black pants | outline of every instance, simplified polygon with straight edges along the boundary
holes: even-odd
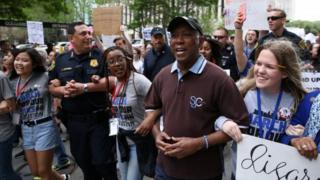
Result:
[[[107,117],[97,117],[90,115],[87,116],[68,116],[68,130],[70,138],[70,147],[72,155],[75,157],[76,162],[79,166],[83,172],[85,180],[101,180],[102,178],[105,180],[117,180],[116,161],[115,137],[108,136],[108,124]]]
[[[184,179],[179,179],[172,177],[168,176],[162,167],[158,165],[156,165],[156,171],[154,179],[157,180],[182,180]],[[218,176],[213,178],[207,179],[204,180],[222,180],[222,174]]]

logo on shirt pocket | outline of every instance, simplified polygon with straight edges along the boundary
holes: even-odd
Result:
[[[202,107],[205,103],[203,99],[204,98],[192,96],[190,98],[190,107],[194,109],[200,107]]]

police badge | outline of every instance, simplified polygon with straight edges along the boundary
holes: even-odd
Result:
[[[90,62],[90,66],[93,67],[97,67],[99,65],[97,59],[91,59]]]

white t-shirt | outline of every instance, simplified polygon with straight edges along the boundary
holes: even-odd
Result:
[[[266,135],[268,130],[272,128],[269,139],[270,140],[278,142],[280,137],[285,131],[287,127],[292,116],[294,103],[294,97],[290,94],[283,91],[282,97],[280,103],[274,125],[274,126],[270,128],[272,120],[272,115],[274,111],[279,94],[268,94],[261,90],[260,89],[261,101],[261,110],[262,118],[263,138],[266,139]],[[249,113],[249,118],[250,122],[248,132],[248,134],[259,137],[259,128],[260,130],[259,123],[258,107],[257,96],[257,90],[255,89],[249,91],[246,95],[244,99],[246,105]]]
[[[143,75],[135,72],[130,75],[127,85],[122,86],[125,89],[123,94],[119,93],[119,94],[116,98],[112,98],[113,102],[112,103],[113,108],[112,109],[114,113],[115,117],[119,118],[119,128],[126,130],[135,130],[140,124],[143,120],[145,111],[144,106],[144,99],[152,83]],[[120,82],[115,83],[119,86]]]

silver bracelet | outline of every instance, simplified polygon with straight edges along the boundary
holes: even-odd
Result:
[[[205,144],[206,149],[210,148],[209,147],[208,139],[207,135],[204,135],[203,137]]]

